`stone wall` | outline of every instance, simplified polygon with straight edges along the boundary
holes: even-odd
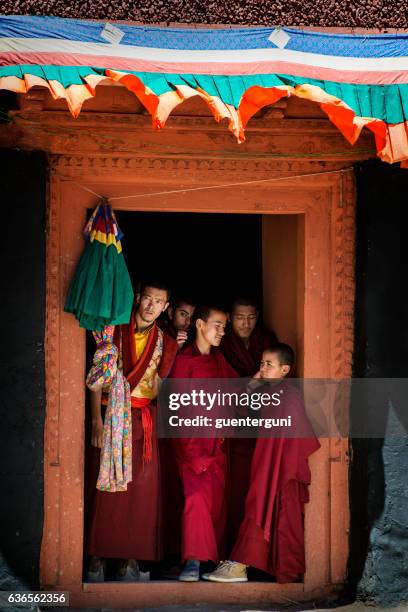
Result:
[[[0,420],[0,488],[1,492],[0,519],[1,552],[0,559],[0,590],[20,589],[24,584],[33,587],[38,585],[39,559],[43,517],[43,447],[45,404],[44,359],[45,275],[45,156],[39,153],[0,150],[0,179],[2,190],[2,227],[0,244],[2,281],[1,298],[2,341],[0,347],[1,381]]]
[[[226,24],[253,26],[290,25],[297,26],[383,28],[408,28],[408,8],[405,0],[254,0],[223,2],[211,0],[139,0],[134,2],[99,0],[74,0],[70,3],[63,0],[3,0],[1,8],[4,14],[20,14],[49,15],[72,18],[111,20],[131,20],[147,23]]]
[[[357,170],[358,197],[357,202],[356,323],[354,362],[354,376],[375,379],[407,378],[408,342],[407,310],[405,297],[406,255],[408,212],[406,197],[408,185],[408,171],[375,161],[362,164]],[[349,568],[350,587],[359,595],[384,605],[408,601],[408,470],[408,429],[406,399],[393,396],[392,385],[383,381],[366,407],[381,425],[377,439],[356,439],[352,441],[353,457],[351,468],[351,550]],[[361,417],[362,405],[352,405],[352,418]],[[397,421],[400,431],[394,436]]]

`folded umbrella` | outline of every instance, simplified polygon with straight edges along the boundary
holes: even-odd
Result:
[[[116,325],[128,323],[130,319],[134,296],[129,274],[122,250],[121,241],[123,234],[119,228],[112,208],[106,199],[102,199],[94,211],[86,225],[84,231],[86,246],[77,267],[67,295],[64,311],[75,315],[79,322],[80,326],[92,331],[100,331],[107,325]]]

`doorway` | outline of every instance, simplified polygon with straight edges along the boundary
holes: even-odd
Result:
[[[260,312],[259,325],[290,342],[293,347],[303,347],[303,339],[297,336],[297,310],[303,311],[303,295],[297,286],[304,287],[303,261],[298,259],[303,251],[303,215],[276,215],[175,212],[117,211],[116,215],[119,226],[123,233],[122,248],[135,291],[138,284],[153,281],[163,282],[170,288],[173,298],[189,298],[195,305],[208,304],[218,306],[228,311],[234,299],[249,298],[257,304]],[[87,482],[88,475],[96,473],[90,455],[90,407],[86,408],[85,483],[84,578],[86,574],[89,562],[86,550],[87,529],[95,482]],[[150,573],[150,580],[163,579],[163,563],[143,563],[143,559],[138,559],[142,570]],[[90,332],[87,336],[87,370],[91,364],[95,346]],[[107,581],[114,581],[116,564],[113,560],[107,564]],[[268,575],[251,570],[250,580],[273,581]],[[164,542],[163,548],[163,561],[170,559]],[[240,507],[244,508],[245,492],[243,487]],[[172,476],[177,496],[177,477]],[[168,529],[162,528],[165,543]],[[174,543],[176,550],[180,548],[180,542]],[[180,522],[182,501],[179,502]],[[177,566],[181,559],[173,559]],[[166,513],[163,506],[163,521]],[[252,456],[248,453],[248,464]]]
[[[282,601],[283,596],[299,601],[333,594],[344,584],[348,550],[348,442],[343,439],[323,439],[321,449],[310,460],[313,477],[305,520],[306,570],[303,584],[254,583],[239,585],[195,584],[186,589],[179,583],[131,584],[84,585],[82,577],[84,519],[83,512],[85,387],[85,334],[72,316],[63,312],[63,304],[72,275],[83,248],[82,233],[87,211],[97,203],[91,192],[78,189],[78,182],[94,192],[127,199],[117,200],[115,211],[156,214],[175,213],[239,216],[244,220],[253,216],[260,218],[262,227],[262,267],[263,309],[267,327],[271,319],[280,339],[289,342],[296,337],[298,358],[302,360],[302,375],[306,377],[347,377],[351,375],[351,361],[354,285],[353,271],[354,203],[353,175],[349,173],[315,175],[309,178],[288,177],[273,187],[268,183],[215,191],[205,190],[192,200],[189,193],[161,195],[173,178],[167,167],[150,162],[136,177],[133,159],[119,164],[116,157],[92,157],[92,162],[73,164],[64,156],[56,156],[50,181],[48,217],[46,364],[47,412],[45,439],[45,517],[41,556],[41,585],[71,592],[71,604],[80,607],[98,607],[99,603],[113,607],[160,605],[171,603]],[[188,162],[173,176],[176,183],[203,185],[236,180],[235,166],[227,169],[223,160],[214,160],[211,173]],[[240,175],[241,180],[254,178],[250,164]],[[150,192],[153,196],[129,199],[127,195]],[[269,178],[271,173],[264,170],[256,178]]]

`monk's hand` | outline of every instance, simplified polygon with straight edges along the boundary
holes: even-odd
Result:
[[[179,331],[177,334],[176,341],[179,347],[180,349],[186,341],[188,336],[187,332],[185,331]]]
[[[101,417],[100,419],[92,420],[91,445],[98,448],[102,448],[103,440],[103,422]]]
[[[247,391],[251,392],[258,388],[262,385],[262,381],[260,371],[258,371],[252,378],[249,382],[247,386]]]

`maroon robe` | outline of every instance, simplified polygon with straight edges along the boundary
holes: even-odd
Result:
[[[240,528],[237,540],[230,555],[230,559],[255,567],[271,574],[281,583],[297,581],[305,571],[304,532],[304,504],[309,500],[308,489],[311,478],[308,457],[320,447],[308,421],[301,396],[297,389],[287,381],[283,381],[279,388],[284,390],[281,412],[292,417],[292,424],[295,423],[304,438],[274,438],[257,440],[251,468],[251,479],[245,507],[245,516]]]
[[[193,559],[218,562],[223,551],[226,514],[225,499],[226,456],[221,439],[184,438],[173,440],[173,446],[179,468],[184,494],[184,506],[182,516],[182,560]],[[204,355],[200,353],[196,345],[192,344],[184,349],[176,358],[170,377],[190,379],[225,378],[236,378],[237,374],[219,351]]]
[[[164,557],[167,561],[178,562],[181,552],[181,529],[180,518],[183,505],[183,492],[178,467],[174,453],[171,439],[165,438],[158,439],[159,446],[161,473],[162,520],[163,547]],[[173,325],[171,320],[161,319],[157,322],[161,330],[177,340],[178,331]],[[178,348],[178,351],[182,350],[183,346]]]
[[[150,461],[143,463],[143,434],[141,412],[138,408],[132,408],[132,481],[128,484],[127,491],[113,493],[96,490],[95,485],[99,468],[99,449],[93,448],[93,459],[91,468],[94,472],[93,487],[93,503],[88,550],[90,554],[105,558],[118,558],[142,560],[157,560],[161,558],[161,537],[160,469],[156,429],[154,403],[147,407],[151,414],[153,423],[152,442],[152,457]],[[137,361],[134,334],[133,322],[115,330],[115,343],[121,346],[124,373],[130,385],[131,391],[136,387],[150,362],[158,337],[158,328],[154,323],[145,350]],[[163,351],[158,371],[159,377],[164,378],[168,375],[177,351],[177,343],[166,334],[163,334]]]
[[[277,342],[277,338],[274,332],[273,333],[256,326],[250,336],[248,349],[245,345],[243,341],[233,330],[231,326],[229,326],[221,342],[220,348],[227,360],[238,373],[242,377],[252,377],[259,369],[263,351],[273,344]]]
[[[163,319],[161,319],[157,321],[157,323],[160,328],[164,332],[176,340],[178,332],[176,328],[172,325],[171,321]]]
[[[227,539],[229,547],[235,542],[241,522],[244,516],[245,506],[245,501],[250,481],[251,465],[256,440],[252,438],[229,438],[227,447],[228,456],[227,497],[228,501],[227,512]],[[260,327],[256,326],[249,338],[249,344],[248,349],[241,338],[234,331],[229,325],[227,331],[222,340],[220,348],[227,360],[239,374],[242,377],[252,377],[259,369],[263,350],[278,341],[275,333],[264,330]]]

